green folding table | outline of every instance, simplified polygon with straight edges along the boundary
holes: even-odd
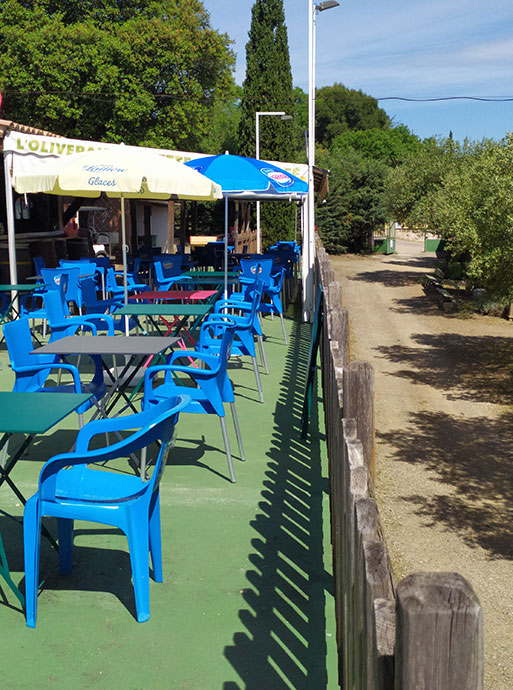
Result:
[[[5,482],[11,489],[20,501],[25,504],[26,500],[9,475],[16,464],[31,443],[35,435],[44,434],[90,398],[90,394],[42,392],[29,393],[0,391],[0,433],[4,433],[0,441],[0,452],[14,434],[26,434],[27,437],[15,453],[7,461],[3,467],[0,462],[0,486]],[[2,540],[0,535],[0,574],[14,593],[22,605],[24,604],[23,596],[11,578],[7,560]],[[47,531],[43,529],[45,534],[56,547],[55,541]]]

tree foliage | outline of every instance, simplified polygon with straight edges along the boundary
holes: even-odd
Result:
[[[316,140],[328,149],[335,137],[349,130],[386,129],[391,126],[391,120],[384,110],[379,107],[375,99],[359,90],[348,89],[339,83],[321,88],[316,91]]]
[[[210,109],[233,96],[233,55],[229,47],[229,38],[211,29],[208,14],[199,0],[156,0],[146,3],[134,0],[26,0],[6,0],[0,4],[0,88],[4,96],[3,117],[68,136],[172,148],[193,148],[210,128]]]
[[[359,151],[364,157],[382,161],[389,166],[394,167],[401,163],[405,157],[418,151],[421,144],[420,139],[405,126],[401,125],[396,127],[385,129],[374,128],[362,130],[349,130],[336,136],[332,143],[332,149],[344,152],[351,150]]]
[[[381,161],[366,157],[354,149],[343,151],[334,149],[319,158],[319,163],[330,169],[330,193],[324,203],[318,204],[316,212],[318,231],[328,252],[337,253],[362,251],[368,247],[369,235],[382,226],[386,218],[384,187],[387,166]]]
[[[496,296],[513,299],[513,134],[498,142],[487,140],[458,144],[450,140],[426,141],[420,156],[409,158],[403,165],[391,172],[387,184],[387,195],[389,207],[401,220],[409,225],[423,226],[442,236],[452,254],[466,257],[467,273],[474,284],[486,288]]]

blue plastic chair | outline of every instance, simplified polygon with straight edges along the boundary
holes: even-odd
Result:
[[[52,342],[56,340],[67,336],[76,334],[79,329],[83,329],[91,331],[92,335],[97,335],[98,330],[106,330],[108,335],[114,335],[114,321],[112,316],[108,314],[94,314],[83,316],[67,316],[65,305],[62,300],[60,294],[56,291],[49,291],[43,295],[44,302],[49,326],[51,330],[49,341]]]
[[[93,398],[87,401],[77,408],[81,427],[83,419],[82,415],[104,396],[106,389],[103,378],[101,358],[93,358],[95,365],[95,373],[93,379],[85,384],[81,381],[78,368],[74,365],[60,362],[58,356],[54,355],[32,353],[34,348],[28,318],[24,317],[5,324],[3,329],[12,370],[15,375],[13,391],[22,392],[34,392],[91,393]],[[69,372],[73,378],[73,384],[45,386],[52,371]]]
[[[159,485],[165,466],[179,412],[188,404],[188,398],[166,398],[157,406],[133,415],[92,421],[81,429],[77,437],[75,451],[55,456],[44,465],[40,473],[38,492],[27,501],[24,512],[24,539],[26,618],[27,626],[34,628],[36,624],[41,528],[43,516],[57,517],[60,570],[63,574],[71,574],[74,519],[106,524],[121,529],[127,537],[131,562],[137,621],[144,622],[150,618],[149,583],[149,553],[152,560],[154,578],[158,583],[163,581],[159,494]],[[151,478],[147,481],[140,477],[108,471],[98,471],[87,466],[119,458],[127,457],[140,450],[143,454],[150,446],[156,449],[155,463]],[[90,449],[91,439],[111,432],[118,433],[132,429],[129,436],[109,446],[94,450]]]
[[[124,297],[124,287],[123,283],[118,283],[117,277],[123,278],[123,272],[116,272],[113,267],[108,267],[105,272],[106,292],[111,294],[111,298]],[[128,292],[139,292],[148,290],[148,285],[141,283],[135,282],[134,277],[127,273],[127,284]]]
[[[44,301],[44,295],[49,291],[57,291],[60,296],[61,302],[66,305],[65,310],[68,315],[69,310],[65,301],[65,296],[67,287],[68,277],[66,273],[62,274],[59,270],[42,268],[41,266],[42,284],[32,295],[23,296],[20,305],[20,316],[27,317],[33,321],[40,318],[43,322],[43,338],[46,338],[46,330],[48,318]],[[29,298],[32,302],[29,308]]]
[[[119,296],[114,298],[104,300],[98,299],[96,282],[91,278],[86,278],[81,281],[83,299],[83,303],[86,311],[85,317],[97,326],[102,324],[100,322],[96,323],[96,316],[102,319],[105,314],[110,315],[112,319],[114,330],[126,334],[126,317],[116,317],[115,312],[118,308],[122,307],[124,303],[124,298]],[[138,326],[137,322],[131,316],[128,321],[128,331]]]
[[[163,291],[171,289],[171,285],[186,278],[180,278],[182,271],[183,254],[162,254],[157,256],[153,257],[153,275],[156,288]]]
[[[285,269],[282,267],[272,276],[272,280],[271,284],[264,288],[264,296],[268,298],[268,300],[262,299],[259,308],[259,312],[263,314],[279,314],[281,322],[282,330],[285,344],[288,344],[288,340],[284,320],[284,313],[283,304],[281,298],[281,294],[283,283],[286,273]]]
[[[229,314],[236,324],[235,336],[230,355],[251,356],[260,400],[264,403],[261,381],[257,361],[254,337],[256,336],[259,344],[260,353],[264,367],[265,372],[269,373],[263,343],[263,337],[258,315],[258,311],[261,300],[263,285],[258,280],[247,294],[251,301],[234,300],[230,297],[226,300],[218,300],[215,304],[214,313],[220,313]],[[208,351],[215,352],[216,348],[214,344]]]
[[[167,364],[151,366],[145,371],[143,408],[146,409],[168,397],[187,394],[192,400],[184,411],[189,413],[218,415],[220,421],[231,481],[235,483],[235,477],[230,446],[226,428],[224,403],[230,403],[241,459],[245,461],[245,457],[236,410],[233,389],[227,373],[227,362],[235,331],[235,324],[232,319],[224,316],[211,317],[201,325],[198,350],[178,351],[172,354]],[[208,340],[216,340],[217,351],[214,355],[201,350],[202,344]],[[179,381],[179,374],[188,376],[195,384],[195,388],[183,385],[184,381]],[[164,372],[164,382],[153,389],[153,380],[159,372]],[[197,360],[201,367],[193,366],[185,366],[178,363],[183,358],[193,361]]]

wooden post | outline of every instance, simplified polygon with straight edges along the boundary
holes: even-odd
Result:
[[[150,205],[146,204],[143,209],[144,213],[144,246],[148,248],[152,247],[151,232],[151,220],[152,210]]]
[[[396,690],[483,690],[483,623],[481,606],[470,584],[457,573],[414,573],[400,582],[397,589],[397,614],[395,680]]]
[[[370,363],[362,361],[354,361],[344,368],[343,390],[344,408],[344,417],[351,417],[357,420],[358,437],[363,445],[365,462],[373,481],[374,479],[374,370]]]
[[[187,205],[185,199],[180,202],[181,207],[180,220],[180,245],[184,251],[186,241],[187,227],[188,223],[187,222]]]
[[[167,253],[175,253],[175,241],[174,237],[175,215],[175,210],[174,201],[168,201],[168,211],[167,238]]]

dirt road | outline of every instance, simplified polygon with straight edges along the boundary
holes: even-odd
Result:
[[[343,306],[349,310],[351,329],[351,358],[371,361],[376,372],[376,485],[380,510],[397,579],[418,570],[458,571],[472,583],[484,609],[485,639],[485,686],[487,690],[512,690],[513,681],[513,324],[499,318],[442,313],[422,290],[421,275],[434,269],[435,255],[423,253],[422,242],[398,241],[397,255],[330,256],[337,280],[343,285]]]

